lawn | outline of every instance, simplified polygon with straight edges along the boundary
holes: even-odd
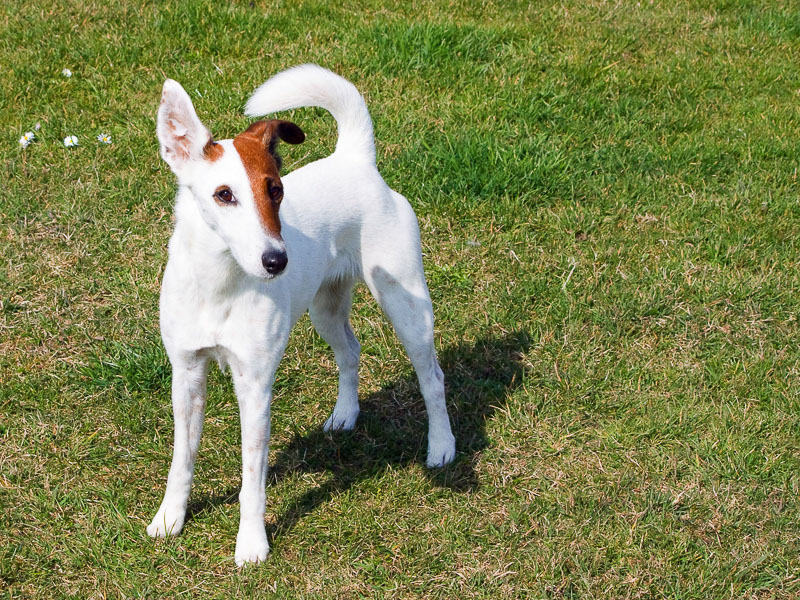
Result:
[[[422,3],[192,0],[184,3],[6,0],[0,8],[0,165],[5,192],[0,205],[0,592],[2,598],[759,598],[800,597],[800,311],[798,171],[800,145],[800,4],[794,1],[705,0],[666,2],[439,0]],[[169,367],[158,331],[158,292],[171,228],[174,177],[158,155],[154,119],[164,78],[181,81],[216,138],[232,137],[248,125],[241,108],[255,87],[282,68],[313,61],[345,75],[364,93],[375,124],[379,167],[388,183],[409,198],[417,212],[458,453],[452,467],[426,470],[426,417],[414,374],[388,322],[363,288],[356,290],[352,322],[362,346],[361,416],[354,432],[329,435],[320,430],[336,399],[337,377],[332,353],[304,317],[295,330],[279,371],[273,408],[266,526],[272,550],[265,564],[236,570],[234,559],[240,473],[238,410],[228,376],[212,369],[207,417],[186,527],[179,537],[154,542],[144,532],[163,495],[172,447]],[[336,134],[334,119],[318,108],[287,112],[308,134],[305,145],[282,148],[287,171],[332,152]],[[17,140],[39,122],[35,141],[23,149]],[[78,135],[78,147],[63,146],[67,135]]]

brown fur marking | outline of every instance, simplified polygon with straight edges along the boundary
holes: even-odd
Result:
[[[245,131],[234,138],[233,144],[239,154],[249,179],[257,211],[263,225],[268,232],[280,239],[281,226],[278,214],[279,204],[271,200],[268,194],[268,187],[271,181],[272,185],[280,184],[279,169],[278,163],[270,151],[270,143],[273,138],[275,126],[273,121],[260,121],[253,124]]]
[[[224,151],[221,145],[214,142],[213,138],[209,138],[203,149],[203,154],[205,159],[211,162],[218,160],[222,156]]]

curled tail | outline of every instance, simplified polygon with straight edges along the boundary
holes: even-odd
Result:
[[[245,115],[256,117],[283,110],[309,106],[321,107],[329,111],[338,122],[338,137],[336,150],[363,157],[375,161],[375,152],[372,122],[365,101],[353,84],[333,72],[313,64],[304,64],[279,73],[268,80],[255,91],[246,104]]]

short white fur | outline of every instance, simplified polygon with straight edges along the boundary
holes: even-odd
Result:
[[[335,116],[340,134],[334,154],[281,177],[285,194],[280,210],[281,240],[266,231],[259,220],[246,170],[231,140],[220,141],[223,151],[219,159],[210,162],[201,151],[211,135],[198,118],[189,97],[177,82],[166,81],[156,127],[163,157],[178,178],[175,229],[169,244],[169,258],[163,278],[160,305],[161,333],[173,370],[174,453],[162,504],[146,531],[155,538],[178,533],[183,527],[204,415],[207,371],[211,359],[230,367],[240,411],[242,438],[242,485],[240,495],[240,523],[235,552],[236,565],[265,561],[269,548],[264,526],[265,497],[272,385],[293,324],[308,310],[315,328],[333,349],[339,372],[339,389],[335,407],[324,425],[325,431],[353,429],[359,412],[357,385],[360,346],[349,324],[352,288],[357,281],[364,281],[393,324],[415,368],[429,418],[427,465],[434,468],[452,462],[456,448],[445,404],[444,379],[434,351],[432,307],[422,265],[418,223],[406,198],[389,188],[377,172],[371,120],[362,96],[350,82],[316,65],[301,65],[277,75],[258,88],[246,106],[248,116],[304,106],[322,106]],[[262,253],[269,249],[285,250],[289,262],[282,274],[271,276],[262,263]],[[229,186],[237,200],[236,206],[220,206],[212,197],[220,185]]]

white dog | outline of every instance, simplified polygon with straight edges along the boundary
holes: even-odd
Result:
[[[207,370],[210,358],[230,367],[240,410],[243,461],[239,528],[235,553],[236,564],[264,561],[269,550],[264,524],[271,395],[274,378],[293,325],[308,309],[315,328],[334,351],[339,373],[338,397],[332,413],[323,426],[326,431],[353,428],[359,411],[357,391],[360,346],[349,324],[352,288],[358,280],[364,281],[393,324],[417,373],[429,420],[427,466],[437,468],[454,460],[455,445],[445,404],[443,374],[437,362],[433,340],[433,312],[423,271],[418,224],[408,200],[388,187],[376,169],[372,123],[365,102],[352,83],[316,65],[304,65],[280,73],[262,85],[249,100],[245,112],[252,117],[301,106],[321,106],[333,114],[339,126],[335,153],[280,178],[276,142],[301,143],[305,137],[298,125],[282,120],[258,121],[232,140],[215,141],[198,118],[188,95],[176,81],[166,80],[156,123],[161,155],[177,176],[176,222],[162,285],[160,304],[161,333],[173,370],[174,452],[163,502],[147,530],[153,538],[179,533],[183,526],[204,415]]]

